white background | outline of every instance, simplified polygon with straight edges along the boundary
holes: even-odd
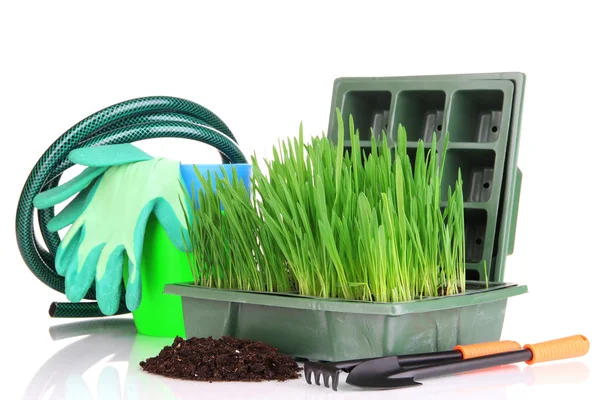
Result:
[[[303,383],[235,385],[175,383],[140,375],[133,363],[127,375],[127,362],[104,359],[121,346],[128,350],[133,340],[127,325],[113,328],[67,356],[59,351],[82,337],[53,341],[47,328],[67,322],[48,318],[49,302],[65,298],[38,281],[24,264],[16,247],[14,220],[19,193],[32,167],[48,146],[72,125],[97,110],[127,99],[150,95],[169,95],[189,99],[211,109],[230,126],[248,157],[255,152],[262,157],[279,138],[295,135],[301,120],[309,134],[320,134],[327,126],[333,79],[342,76],[380,76],[518,71],[528,74],[518,163],[524,174],[515,252],[508,260],[505,280],[528,285],[530,293],[509,300],[503,338],[528,343],[581,333],[591,340],[590,354],[577,360],[430,380],[423,387],[385,393],[388,397],[517,399],[535,396],[581,399],[599,398],[598,315],[599,262],[598,255],[598,150],[600,146],[600,86],[598,78],[599,12],[593,1],[544,2],[320,1],[290,2],[76,2],[4,2],[0,8],[0,90],[2,198],[1,217],[2,250],[0,390],[3,398],[21,398],[27,389],[45,399],[54,390],[54,398],[119,398],[120,387],[144,380],[145,395],[138,398],[213,398],[226,397],[279,398],[354,398],[371,394],[342,387],[338,393]],[[171,140],[164,142],[144,142],[141,146],[152,154],[190,162],[219,162],[215,151],[194,143]],[[148,344],[148,357],[163,344]],[[40,368],[56,353],[47,370]],[[172,395],[159,394],[166,387]],[[75,392],[83,387],[89,395]]]

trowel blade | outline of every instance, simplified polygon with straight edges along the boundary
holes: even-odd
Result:
[[[423,385],[417,382],[411,377],[391,377],[403,371],[400,367],[396,356],[390,356],[368,361],[362,363],[355,367],[349,374],[346,381],[348,384],[359,387],[382,389],[389,389]]]

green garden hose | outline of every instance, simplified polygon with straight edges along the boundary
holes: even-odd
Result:
[[[19,249],[25,262],[34,275],[49,287],[64,294],[65,290],[65,279],[55,271],[54,260],[60,240],[58,233],[50,232],[46,229],[46,224],[54,215],[54,209],[36,210],[33,204],[34,197],[41,192],[56,186],[65,170],[74,165],[66,158],[70,152],[77,148],[113,144],[130,143],[141,140],[155,138],[181,138],[195,140],[215,147],[220,152],[223,163],[248,163],[237,144],[237,141],[225,123],[209,110],[195,103],[179,98],[159,96],[134,99],[113,105],[97,112],[82,120],[58,138],[46,151],[38,161],[31,172],[22,190],[16,214],[16,232]],[[103,316],[96,302],[69,303],[53,302],[49,310],[51,317],[79,318]],[[34,225],[34,216],[37,211],[41,234],[47,250],[43,247],[35,236]],[[129,313],[123,294],[118,314]],[[84,298],[88,300],[95,300],[95,290],[93,285]]]

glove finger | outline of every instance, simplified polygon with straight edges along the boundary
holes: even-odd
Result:
[[[127,307],[131,312],[138,308],[141,301],[141,262],[144,238],[148,219],[154,208],[154,203],[150,202],[141,211],[136,224],[134,231],[133,249],[129,249],[126,251],[129,259],[128,266],[128,277],[126,288],[126,303]]]
[[[141,271],[140,264],[135,264],[130,258],[128,262],[129,278],[127,281],[126,290],[126,304],[127,308],[131,311],[135,311],[139,306],[141,302]]]
[[[66,200],[87,187],[94,180],[108,169],[107,167],[103,167],[99,168],[95,167],[89,167],[76,177],[62,185],[60,185],[38,194],[34,198],[34,206],[38,209],[45,209],[56,205]]]
[[[66,234],[71,237],[63,239],[57,250],[55,261],[55,268],[57,273],[61,276],[65,277],[66,274],[71,263],[77,264],[77,256],[81,242],[82,242],[84,233],[84,228],[72,226],[73,234],[71,230]]]
[[[99,178],[89,185],[75,197],[73,201],[68,204],[60,213],[55,216],[48,222],[47,227],[48,231],[52,232],[56,232],[74,223],[84,211],[92,198],[96,189],[101,179]]]
[[[175,247],[181,251],[186,251],[190,246],[190,242],[189,233],[185,224],[185,215],[180,219],[168,202],[162,199],[157,199],[154,209],[154,213],[158,221]]]
[[[124,246],[117,246],[106,258],[105,254],[109,249],[105,248],[100,258],[96,272],[96,291],[99,307],[103,314],[108,315],[114,315],[118,310],[120,304],[121,288],[121,283],[123,279],[123,263],[125,250]],[[105,257],[107,262],[104,263]]]
[[[69,265],[67,272],[65,281],[66,295],[71,302],[77,302],[81,301],[90,288],[94,280],[96,268],[102,251],[105,245],[104,242],[92,248],[81,267],[78,262],[78,257],[73,257],[73,261]]]
[[[115,166],[153,159],[154,158],[131,144],[121,144],[98,146],[82,148],[76,149],[70,152],[68,156],[69,160],[76,164],[93,167],[104,167]]]

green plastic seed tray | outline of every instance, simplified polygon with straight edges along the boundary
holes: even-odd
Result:
[[[334,82],[329,128],[329,138],[337,142],[337,121],[335,117],[336,108],[340,109],[346,122],[352,114],[366,152],[370,150],[372,133],[379,138],[383,133],[391,145],[397,141],[397,128],[400,123],[407,129],[409,154],[416,154],[418,140],[424,140],[426,150],[430,145],[435,131],[439,149],[450,134],[443,186],[454,185],[460,167],[463,180],[467,253],[467,280],[485,280],[484,260],[487,266],[487,275],[490,281],[499,282],[503,281],[506,258],[513,250],[522,174],[517,165],[518,148],[525,81],[525,75],[521,73],[484,74],[370,78],[339,78]]]
[[[192,284],[179,284],[167,285],[165,293],[181,296],[187,337],[213,337],[230,336],[263,341],[277,347],[281,352],[301,359],[331,361],[450,350],[457,344],[480,343],[500,338],[508,296],[515,296],[526,292],[526,287],[508,284],[492,284],[488,290],[481,282],[468,282],[466,294],[425,299],[399,303],[373,303],[266,293],[256,293],[199,287]]]
[[[500,340],[508,298],[528,292],[525,285],[503,283],[506,256],[513,253],[521,176],[516,164],[525,75],[518,73],[371,78],[340,78],[334,82],[328,138],[337,142],[336,109],[340,109],[346,122],[351,114],[359,131],[364,150],[370,150],[371,133],[386,135],[388,143],[396,142],[398,125],[402,124],[407,130],[409,152],[415,155],[418,141],[422,139],[429,148],[435,132],[439,149],[450,134],[443,184],[453,186],[460,168],[463,178],[468,290],[462,294],[396,303],[381,303],[305,297],[286,294],[260,293],[205,288],[186,283],[173,283],[166,286],[165,293],[181,297],[186,337],[226,335],[264,341],[279,348],[282,352],[303,359],[329,361],[448,350],[458,345]],[[490,280],[488,289],[483,282],[486,276]]]

